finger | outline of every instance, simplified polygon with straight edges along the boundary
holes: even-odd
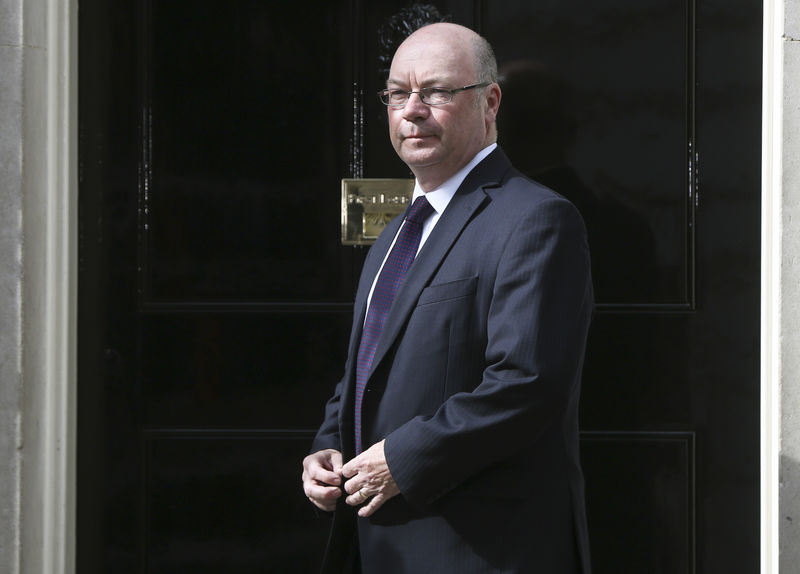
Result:
[[[336,509],[336,505],[335,501],[333,502],[319,501],[312,498],[308,498],[315,506],[321,510],[328,512],[332,512]]]
[[[367,462],[366,455],[366,451],[352,459],[342,466],[341,473],[345,478],[351,478],[357,474],[365,468],[365,463]]]
[[[316,499],[322,499],[332,495],[328,494],[330,489],[339,490],[335,487],[325,486],[312,481],[308,481],[303,484],[304,493],[308,497]]]
[[[358,511],[358,515],[361,517],[369,517],[383,505],[387,499],[384,495],[378,494],[373,497],[361,507]]]
[[[346,478],[351,478],[358,473],[358,466],[357,459],[353,459],[346,464],[342,466],[341,470],[341,474]]]
[[[340,473],[330,470],[318,465],[311,465],[308,469],[307,478],[322,484],[337,486],[341,485],[341,478]]]
[[[355,477],[348,480],[344,483],[343,487],[346,493],[351,495],[356,493],[366,485],[361,477]]]
[[[337,485],[324,482],[312,478],[312,473],[303,476],[303,491],[309,496],[316,498],[331,496],[335,493],[341,494],[341,488]]]
[[[370,498],[370,494],[361,489],[350,495],[345,499],[346,503],[351,506],[359,506],[365,504]]]
[[[334,507],[338,498],[342,496],[342,492],[339,488],[318,486],[318,485],[309,484],[304,489],[306,496],[316,505],[322,507]]]
[[[369,497],[369,493],[362,489],[364,485],[360,483],[358,484],[352,479],[346,482],[345,481],[344,490],[348,495],[345,500],[348,505],[356,506],[364,503],[365,499]]]
[[[303,461],[303,480],[310,478],[326,484],[338,485],[341,484],[341,476],[342,456],[340,452],[332,449],[326,449],[307,456]]]

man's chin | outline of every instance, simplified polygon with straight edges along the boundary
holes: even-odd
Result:
[[[440,158],[436,150],[428,149],[415,149],[410,151],[404,150],[404,152],[401,156],[401,158],[410,168],[418,168],[427,167],[435,164],[439,162]]]

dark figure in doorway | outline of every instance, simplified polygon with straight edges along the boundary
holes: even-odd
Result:
[[[332,529],[323,571],[373,574],[590,573],[583,479],[578,452],[578,407],[585,342],[594,303],[584,220],[568,200],[517,171],[497,143],[496,117],[502,101],[495,60],[490,44],[471,30],[451,23],[436,23],[413,32],[397,49],[381,99],[387,107],[390,140],[416,177],[414,200],[405,215],[390,223],[368,253],[355,301],[354,319],[345,374],[335,389],[303,470],[304,493],[319,510],[333,513]]]

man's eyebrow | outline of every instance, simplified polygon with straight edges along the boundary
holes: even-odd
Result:
[[[451,82],[446,80],[441,77],[434,77],[427,80],[421,84],[421,87],[439,87],[448,86]],[[387,87],[391,86],[396,87],[402,88],[407,86],[407,83],[396,79],[389,78],[386,82]]]

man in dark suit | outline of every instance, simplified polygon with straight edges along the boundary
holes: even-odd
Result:
[[[360,571],[366,574],[590,573],[582,475],[578,453],[578,401],[585,342],[593,304],[589,257],[583,220],[569,201],[518,173],[497,144],[496,117],[501,99],[494,56],[488,42],[467,28],[443,22],[421,28],[406,39],[395,54],[382,100],[387,104],[391,142],[416,177],[415,206],[388,225],[367,256],[355,301],[354,320],[345,372],[326,408],[325,418],[303,467],[304,492],[318,509],[335,513],[324,568],[326,572]],[[397,252],[410,248],[416,255],[407,270],[396,266]],[[418,196],[431,207],[416,216]]]

